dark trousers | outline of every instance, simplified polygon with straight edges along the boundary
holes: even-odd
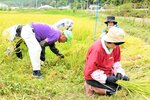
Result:
[[[110,83],[107,82],[104,84],[94,80],[86,80],[86,83],[94,87],[102,88],[105,89],[110,90],[115,92],[116,90],[120,90],[121,88],[121,86],[116,83],[112,83],[108,82]]]

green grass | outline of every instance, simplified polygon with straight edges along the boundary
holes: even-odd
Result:
[[[73,31],[73,39],[71,45],[65,44],[61,44],[57,43],[56,45],[59,49],[65,56],[65,58],[61,59],[56,56],[46,47],[46,60],[45,64],[41,67],[41,71],[44,77],[41,79],[37,79],[32,76],[32,68],[26,46],[22,43],[21,48],[23,51],[23,59],[21,60],[16,57],[14,53],[10,56],[6,56],[4,52],[8,44],[8,43],[4,41],[0,34],[0,76],[1,74],[0,83],[0,100],[50,100],[48,99],[55,100],[89,100],[85,95],[83,87],[84,82],[83,73],[84,64],[86,53],[89,47],[93,42],[93,33],[94,29],[95,21],[94,17],[86,14],[82,17],[76,14],[67,15],[68,11],[64,11],[65,15],[61,15],[62,13],[58,11],[56,15],[54,12],[49,12],[49,14],[41,12],[31,14],[31,12],[27,11],[25,12],[14,12],[7,12],[7,14],[1,12],[0,22],[1,20],[0,32],[2,32],[5,28],[15,24],[21,23],[23,24],[28,23],[33,21],[44,22],[51,24],[60,19],[66,17],[71,18],[75,21],[75,25]],[[90,99],[94,100],[148,100],[149,96],[150,96],[149,91],[150,90],[147,84],[150,82],[149,78],[150,70],[149,72],[150,66],[150,59],[149,57],[150,45],[140,38],[128,35],[127,35],[125,39],[126,43],[121,46],[122,50],[122,59],[121,63],[129,76],[131,81],[128,83],[120,83],[126,88],[122,90],[117,92],[117,94],[110,97],[96,95]],[[148,27],[138,27],[138,24],[132,26],[123,20],[119,18],[119,25],[126,30],[128,34],[133,34],[129,32],[129,28],[139,29],[139,33],[140,32]],[[104,26],[105,16],[100,15],[98,24],[96,37],[99,39],[100,33]],[[143,96],[137,92],[132,92],[133,89],[138,90],[139,88],[132,86],[136,84],[139,86],[142,84],[147,87],[146,92],[142,92]]]

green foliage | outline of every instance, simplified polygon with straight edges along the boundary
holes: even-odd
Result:
[[[114,5],[109,5],[110,10],[107,10],[104,12],[101,13],[106,13],[106,14],[118,16],[129,17],[135,17],[142,18],[149,17],[150,16],[150,12],[148,8],[147,10],[149,4],[147,3],[148,4],[140,3],[135,3],[137,4],[131,3],[128,3],[118,6],[115,7]]]
[[[146,15],[145,11],[133,10],[135,11],[133,11],[129,13],[130,15],[128,16],[131,16],[139,18],[143,18],[147,17],[147,13]]]
[[[120,6],[117,8],[116,8],[114,12],[117,12],[115,14],[119,15],[120,16],[129,16],[128,13],[129,15],[132,11],[133,13],[132,4],[125,4],[121,6]]]
[[[26,7],[38,7],[42,5],[50,5],[54,7],[57,7],[69,5],[71,4],[72,5],[76,4],[75,5],[74,7],[79,8],[87,8],[86,4],[87,5],[89,6],[91,4],[97,4],[98,0],[0,0],[0,2],[8,5],[9,6],[17,7],[21,8]],[[133,3],[138,7],[143,5],[143,3],[146,4],[147,8],[150,2],[149,0],[100,0],[98,1],[102,4],[100,5],[104,5],[106,4],[111,5],[111,4],[116,6],[121,5],[127,3]]]

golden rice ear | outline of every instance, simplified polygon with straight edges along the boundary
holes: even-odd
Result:
[[[10,32],[8,30],[4,30],[2,34],[3,40],[2,39],[2,44],[5,44],[5,46],[13,46],[13,43],[11,43],[10,38]]]
[[[8,46],[5,52],[5,53],[7,56],[11,56],[15,50],[14,46],[9,46],[9,48]]]
[[[7,29],[3,31],[2,36],[4,40],[10,40],[10,31],[9,33],[8,29]]]

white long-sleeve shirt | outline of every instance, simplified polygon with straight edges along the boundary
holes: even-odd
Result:
[[[17,35],[16,30],[19,25],[19,24],[12,26],[8,28],[3,31],[3,35],[4,39],[6,36],[6,40],[7,39],[10,41],[14,41],[15,37],[16,33]]]
[[[74,24],[73,20],[69,19],[65,18],[67,19],[62,19],[57,22],[53,24],[53,26],[59,29],[65,28],[63,29],[67,30],[72,31],[73,26]]]

